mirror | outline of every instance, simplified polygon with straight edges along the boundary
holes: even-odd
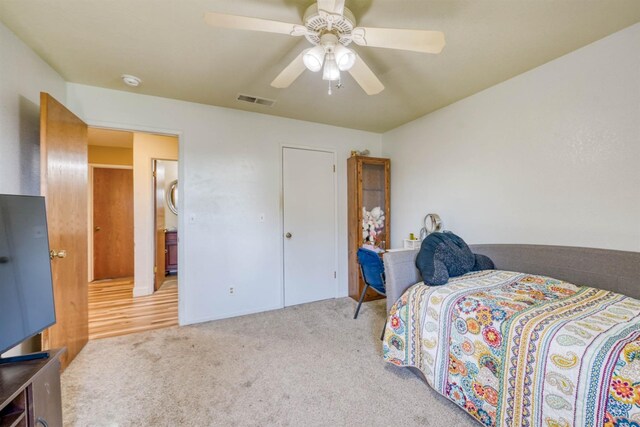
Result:
[[[169,188],[166,194],[166,201],[167,205],[172,212],[177,215],[178,213],[177,209],[178,187],[178,182],[179,181],[175,180],[170,183]]]

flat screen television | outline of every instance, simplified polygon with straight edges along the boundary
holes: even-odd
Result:
[[[35,196],[0,195],[0,354],[33,336],[55,323],[55,313],[45,205],[44,198]]]

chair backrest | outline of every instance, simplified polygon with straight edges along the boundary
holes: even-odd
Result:
[[[367,249],[359,248],[357,254],[358,261],[361,267],[365,282],[370,286],[374,288],[378,291],[384,294],[385,293],[384,274],[384,268],[382,260],[376,252]]]

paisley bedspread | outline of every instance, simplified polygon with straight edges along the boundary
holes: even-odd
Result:
[[[420,370],[433,388],[460,406],[481,423],[488,426],[532,426],[565,427],[573,426],[640,427],[640,301],[613,292],[575,285],[547,277],[503,271],[482,271],[451,279],[447,285],[435,287],[418,284],[408,289],[392,308],[386,327],[383,348],[385,360],[399,366],[411,366]]]

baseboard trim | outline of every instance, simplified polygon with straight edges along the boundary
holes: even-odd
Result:
[[[208,316],[201,317],[193,319],[187,319],[184,323],[180,323],[180,326],[192,325],[212,321],[226,319],[236,317],[270,311],[280,309],[285,307],[278,304],[279,305],[267,306],[263,307],[237,311],[220,315]]]
[[[152,287],[137,287],[134,283],[133,293],[133,297],[138,297],[152,295],[154,291]]]

